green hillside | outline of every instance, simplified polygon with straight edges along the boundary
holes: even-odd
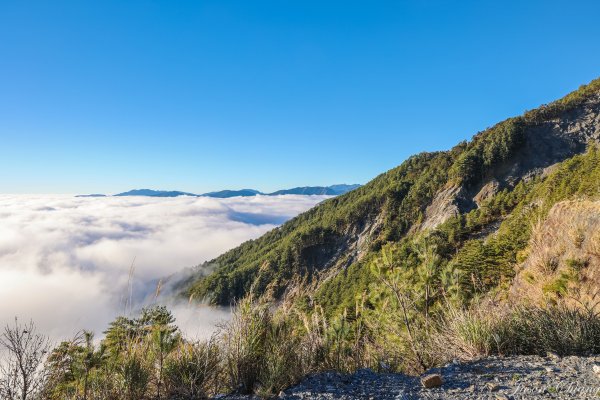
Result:
[[[251,292],[257,295],[267,294],[276,299],[283,294],[289,282],[300,277],[318,282],[318,294],[326,304],[335,308],[345,305],[361,288],[365,288],[370,280],[365,267],[366,261],[376,257],[382,246],[392,244],[402,249],[403,257],[411,259],[410,243],[423,234],[421,227],[427,216],[427,209],[441,191],[455,188],[453,197],[446,200],[456,206],[456,217],[443,216],[443,226],[434,226],[442,259],[462,270],[470,271],[479,256],[484,256],[486,261],[477,275],[483,288],[490,288],[498,284],[504,276],[510,275],[511,265],[515,258],[514,253],[524,240],[506,243],[509,249],[487,245],[480,239],[468,239],[508,216],[514,208],[522,205],[523,199],[545,179],[540,177],[544,168],[584,152],[589,141],[595,139],[587,133],[566,134],[559,129],[554,132],[551,128],[557,121],[571,121],[598,110],[598,95],[600,80],[596,80],[561,99],[515,118],[510,118],[474,136],[470,142],[459,144],[449,151],[419,154],[410,158],[397,167],[377,177],[367,184],[347,194],[328,200],[259,238],[245,243],[209,262],[215,271],[207,276],[199,276],[187,283],[186,292],[196,299],[207,299],[214,304],[226,304]],[[492,180],[499,183],[499,191],[479,207],[473,199],[481,189]]]

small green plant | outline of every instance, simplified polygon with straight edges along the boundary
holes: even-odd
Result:
[[[523,277],[527,283],[533,284],[536,280],[535,275],[528,271],[523,276]]]
[[[569,290],[569,284],[574,281],[575,277],[571,271],[562,271],[559,276],[550,282],[544,285],[542,288],[544,294],[559,297],[563,297],[567,295]]]
[[[580,270],[585,268],[589,264],[589,260],[575,259],[567,259],[565,262],[568,267],[576,271],[580,271]]]

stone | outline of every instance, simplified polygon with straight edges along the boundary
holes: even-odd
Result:
[[[493,383],[487,383],[487,385],[486,385],[489,391],[494,392],[499,390],[500,388],[501,387],[497,384]]]
[[[594,373],[595,374],[599,377],[600,377],[600,364],[593,364],[592,369],[592,370]]]
[[[492,180],[485,184],[481,189],[475,196],[473,199],[475,203],[479,206],[486,200],[494,196],[498,192],[500,187],[500,183],[496,179],[492,179]]]
[[[422,377],[421,378],[421,382],[424,388],[433,388],[441,386],[443,384],[443,380],[440,374],[430,374]]]

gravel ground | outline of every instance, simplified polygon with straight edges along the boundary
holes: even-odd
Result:
[[[380,374],[367,370],[361,370],[349,376],[336,373],[321,373],[308,377],[299,384],[282,392],[278,397],[285,399],[375,399],[492,399],[496,400],[511,399],[600,399],[600,378],[593,370],[594,365],[600,365],[600,357],[559,357],[551,355],[547,357],[529,356],[505,357],[492,357],[467,363],[454,363],[428,371],[427,374],[440,374],[444,382],[441,387],[429,389],[423,387],[419,377],[413,377],[400,374]],[[242,399],[245,397],[227,397],[227,399]]]

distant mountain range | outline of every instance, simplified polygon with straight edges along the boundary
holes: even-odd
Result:
[[[179,191],[165,191],[146,189],[135,189],[125,192],[116,194],[113,196],[136,196],[159,197],[168,197],[189,196],[197,196],[197,195],[190,193]]]
[[[271,196],[292,194],[301,195],[329,195],[334,196],[343,194],[362,186],[358,184],[338,184],[329,186],[310,186],[279,190],[271,193],[265,193],[254,189],[226,190],[197,194],[179,191],[167,191],[147,189],[136,189],[113,195],[114,196],[135,196],[158,197],[174,197],[183,196],[206,197],[220,198],[243,197],[249,197],[259,195]],[[78,195],[75,197],[104,197],[107,195],[101,194],[87,194],[83,195]]]
[[[264,193],[253,189],[242,189],[240,190],[225,190],[213,192],[205,193],[200,196],[219,198],[226,198],[242,196],[243,197],[249,197],[259,195]]]

